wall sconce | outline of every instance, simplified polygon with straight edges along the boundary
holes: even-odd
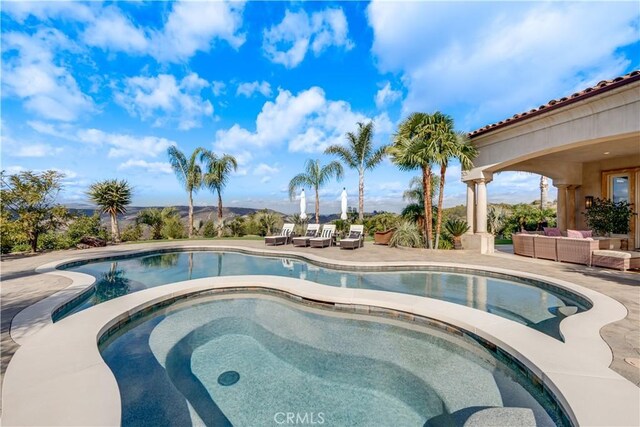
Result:
[[[585,199],[585,208],[588,209],[592,207],[594,199],[593,196],[586,196]]]

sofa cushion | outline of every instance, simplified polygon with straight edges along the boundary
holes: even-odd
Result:
[[[561,232],[559,228],[547,227],[543,227],[544,233],[545,236],[554,237],[558,237],[562,236]]]
[[[593,251],[593,256],[599,256],[615,258],[627,259],[631,259],[640,258],[640,252],[626,251],[604,250],[597,250]]]
[[[584,238],[583,234],[580,231],[568,229],[567,232],[567,237],[570,238]]]

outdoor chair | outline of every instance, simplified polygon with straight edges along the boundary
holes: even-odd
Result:
[[[348,237],[341,239],[339,244],[341,249],[355,249],[359,248],[363,246],[364,236],[363,237],[364,229],[363,225],[351,225],[350,228]]]
[[[336,228],[335,224],[328,224],[323,226],[320,237],[310,238],[309,242],[311,247],[318,247],[322,248],[330,246],[333,242],[333,237]]]
[[[265,245],[281,245],[288,244],[290,241],[292,233],[294,228],[294,224],[290,223],[286,223],[278,235],[270,236],[265,237]]]
[[[310,245],[310,239],[318,236],[320,229],[320,224],[308,224],[305,235],[298,237],[294,237],[292,241],[294,246],[299,247],[306,247]]]

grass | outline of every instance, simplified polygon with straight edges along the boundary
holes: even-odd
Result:
[[[510,239],[495,239],[495,244],[498,245],[508,245],[513,244],[512,240]]]

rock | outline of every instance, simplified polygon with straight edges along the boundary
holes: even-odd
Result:
[[[77,246],[80,247],[80,245],[85,245],[90,248],[95,247],[105,247],[106,245],[106,241],[102,239],[95,237],[89,236],[85,236],[80,240],[80,244]]]

